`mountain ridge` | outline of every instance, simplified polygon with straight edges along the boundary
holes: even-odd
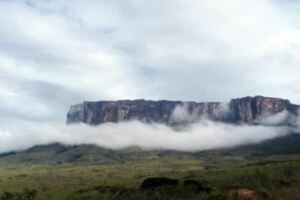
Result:
[[[107,164],[108,163],[121,163],[130,161],[145,160],[153,160],[177,158],[184,157],[196,159],[205,159],[203,158],[211,159],[214,157],[219,158],[230,155],[233,156],[241,156],[257,158],[266,156],[281,155],[296,155],[300,154],[300,133],[290,133],[290,134],[266,140],[256,144],[246,144],[228,148],[219,148],[207,150],[189,152],[163,149],[153,150],[144,150],[141,148],[134,146],[116,150],[105,148],[95,145],[89,144],[73,145],[69,145],[58,143],[53,143],[41,145],[36,145],[22,151],[14,152],[9,152],[0,154],[0,163],[25,163],[29,164],[46,163],[60,164],[65,163],[78,163],[91,162]]]
[[[232,99],[227,103],[221,102],[170,101],[166,100],[160,100],[156,101],[140,99],[134,100],[104,101],[85,101],[82,103],[70,106],[67,116],[67,123],[69,124],[81,122],[92,125],[97,125],[108,122],[119,122],[133,120],[149,123],[162,123],[171,126],[182,124],[187,124],[195,122],[203,118],[215,121],[219,121],[229,123],[244,123],[253,124],[258,123],[261,118],[273,116],[282,112],[286,112],[286,122],[282,122],[287,124],[290,118],[298,116],[299,105],[290,103],[290,101],[286,99],[260,96],[249,96],[245,97]]]

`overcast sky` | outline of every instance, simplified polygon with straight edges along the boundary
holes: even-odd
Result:
[[[162,0],[13,0],[0,0],[0,128],[21,121],[37,123],[52,121],[65,121],[65,116],[70,105],[86,100],[132,99],[137,98],[206,101],[227,101],[231,98],[252,95],[261,95],[287,98],[296,103],[300,103],[300,1],[293,0]]]

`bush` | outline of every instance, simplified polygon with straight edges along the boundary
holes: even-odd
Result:
[[[36,199],[37,191],[35,190],[24,189],[23,192],[14,192],[16,193],[9,192],[5,192],[0,196],[0,200],[34,200]]]

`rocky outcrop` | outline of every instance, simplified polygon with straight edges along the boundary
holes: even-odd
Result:
[[[286,112],[288,116],[286,117],[293,116],[298,116],[298,111],[299,105],[291,104],[289,100],[282,99],[278,98],[274,98],[259,96],[255,97],[247,97],[235,99],[231,100],[229,105],[232,119],[233,122],[238,122],[253,123],[262,118],[273,116],[279,113]]]
[[[258,123],[259,118],[272,116],[284,112],[292,116],[297,116],[299,106],[292,104],[287,100],[276,98],[258,96],[253,97],[248,97],[233,99],[228,103],[214,102],[201,103],[193,102],[169,101],[164,100],[160,101],[134,100],[86,102],[84,102],[70,107],[67,117],[67,123],[76,123],[81,122],[89,124],[96,125],[108,122],[116,122],[133,120],[137,120],[148,123],[152,122],[161,123],[169,125],[192,123],[202,118],[206,118],[211,120],[234,123]]]

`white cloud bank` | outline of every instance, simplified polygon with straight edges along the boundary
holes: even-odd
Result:
[[[72,125],[68,126],[60,124],[41,124],[39,127],[32,124],[24,124],[20,126],[11,127],[4,131],[0,132],[0,152],[22,149],[30,147],[36,144],[45,144],[54,142],[58,142],[66,144],[93,144],[104,147],[114,149],[118,149],[133,146],[139,146],[145,149],[162,149],[186,151],[196,151],[233,146],[251,143],[256,143],[268,139],[284,135],[288,132],[288,128],[284,127],[259,126],[239,125],[234,125],[208,121],[204,120],[194,124],[185,129],[178,131],[161,124],[146,124],[136,121],[117,123],[109,123],[98,126],[90,126],[82,124]]]

